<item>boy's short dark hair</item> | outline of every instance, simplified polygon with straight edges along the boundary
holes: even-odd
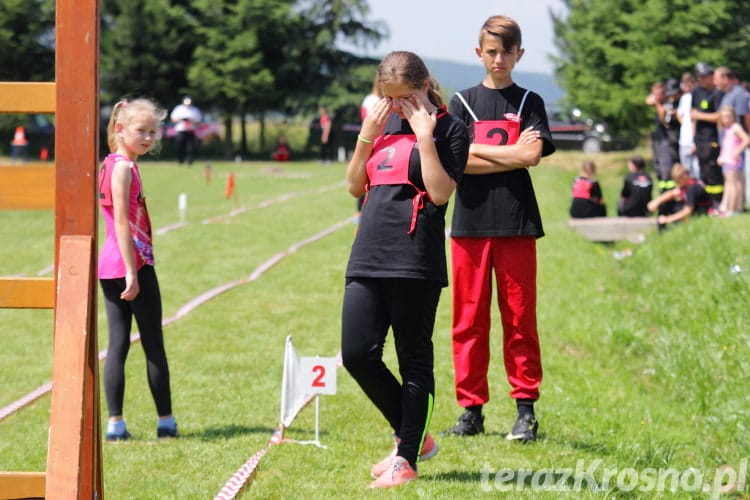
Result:
[[[645,167],[645,161],[642,156],[638,155],[634,155],[630,157],[630,162],[632,162],[638,170],[643,170]]]
[[[498,15],[489,17],[482,26],[479,36],[479,46],[481,47],[485,35],[491,35],[501,38],[503,46],[506,51],[512,50],[514,46],[520,48],[522,44],[522,38],[520,26],[515,20],[507,16]]]

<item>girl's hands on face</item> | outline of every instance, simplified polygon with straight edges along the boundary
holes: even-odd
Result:
[[[374,140],[377,136],[381,135],[391,115],[393,106],[392,98],[388,97],[384,97],[377,103],[372,111],[367,114],[361,128],[360,134],[364,139]]]
[[[399,98],[400,107],[403,115],[408,121],[416,136],[420,136],[420,134],[428,135],[432,135],[437,121],[437,109],[432,113],[428,111],[428,101],[425,93],[421,92],[407,98]]]

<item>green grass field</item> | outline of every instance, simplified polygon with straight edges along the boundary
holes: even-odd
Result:
[[[437,437],[441,453],[419,467],[420,480],[394,491],[368,491],[370,466],[391,449],[390,429],[344,370],[339,370],[337,395],[321,397],[320,440],[328,449],[291,444],[270,447],[241,498],[472,498],[499,496],[510,498],[690,498],[711,496],[717,481],[733,498],[746,495],[750,401],[746,387],[750,362],[750,217],[694,219],[662,234],[651,233],[643,243],[595,244],[566,228],[570,184],[584,155],[560,151],[532,170],[547,235],[539,241],[538,316],[545,373],[539,405],[540,440],[525,446],[504,440],[516,414],[503,369],[498,312],[493,313],[492,399],[486,407],[485,435],[471,438]],[[103,444],[105,496],[111,499],[211,499],[250,456],[264,447],[278,423],[284,340],[290,334],[300,356],[334,356],[338,351],[343,274],[356,227],[353,223],[296,249],[296,245],[354,216],[355,203],[343,185],[344,165],[212,162],[212,181],[206,182],[203,162],[189,169],[165,162],[141,163],[154,229],[179,222],[178,195],[187,193],[186,226],[156,236],[155,250],[166,319],[199,294],[249,275],[275,255],[284,252],[284,258],[253,281],[223,293],[164,328],[172,376],[174,409],[183,438],[160,443],[155,436],[156,414],[147,386],[141,346],[134,345],[128,362],[125,414],[134,441]],[[52,312],[0,309],[0,409],[51,379]],[[53,218],[51,212],[4,212],[0,214],[0,275],[35,275],[53,262]],[[49,411],[49,395],[0,422],[0,470],[33,471],[45,469]],[[437,394],[431,429],[435,435],[452,425],[460,412],[453,395],[450,335],[450,292],[445,288],[435,330]],[[628,152],[595,155],[610,215],[614,213]],[[287,438],[313,439],[315,411],[312,405],[302,411],[287,432]],[[227,171],[236,174],[236,201],[224,198]],[[99,297],[99,345],[106,348],[107,325]],[[618,260],[613,253],[630,247],[633,256]],[[395,367],[389,343],[388,360]]]

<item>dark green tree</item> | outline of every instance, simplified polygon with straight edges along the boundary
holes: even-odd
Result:
[[[193,0],[192,9],[201,12],[201,24],[196,29],[198,42],[189,74],[189,83],[200,95],[225,112],[225,125],[231,128],[231,114],[239,114],[241,125],[246,114],[250,113],[259,118],[261,125],[260,148],[265,146],[264,118],[271,110],[294,114],[310,112],[320,104],[340,104],[342,90],[349,90],[348,101],[359,100],[371,87],[371,76],[364,85],[353,69],[370,61],[337,49],[336,42],[341,38],[357,43],[375,43],[382,35],[377,27],[370,27],[363,20],[368,11],[366,2],[359,0],[336,1],[250,0],[221,1]],[[246,138],[241,136],[240,151],[243,155],[247,152]],[[336,90],[330,93],[335,81]]]
[[[615,131],[641,131],[652,123],[653,115],[643,101],[654,81],[679,76],[686,71],[691,71],[697,61],[707,61],[714,65],[729,65],[741,73],[747,70],[745,54],[750,53],[749,14],[745,1],[737,0],[715,0],[699,2],[691,0],[565,0],[567,12],[552,15],[556,44],[560,56],[555,60],[556,74],[566,93],[566,102],[607,121]]]
[[[182,6],[167,0],[103,0],[102,5],[101,55],[100,60],[102,99],[103,105],[125,95],[145,95],[155,98],[159,103],[168,108],[179,102],[182,94],[189,93],[191,89],[187,85],[187,70],[190,64],[195,43],[194,29],[198,21]]]
[[[0,81],[53,81],[55,72],[54,35],[55,4],[54,0],[4,0],[0,4]]]

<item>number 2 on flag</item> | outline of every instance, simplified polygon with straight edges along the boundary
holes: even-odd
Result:
[[[306,357],[300,358],[301,371],[304,376],[306,381],[305,386],[308,391],[313,394],[322,394],[331,395],[336,393],[336,358]]]

